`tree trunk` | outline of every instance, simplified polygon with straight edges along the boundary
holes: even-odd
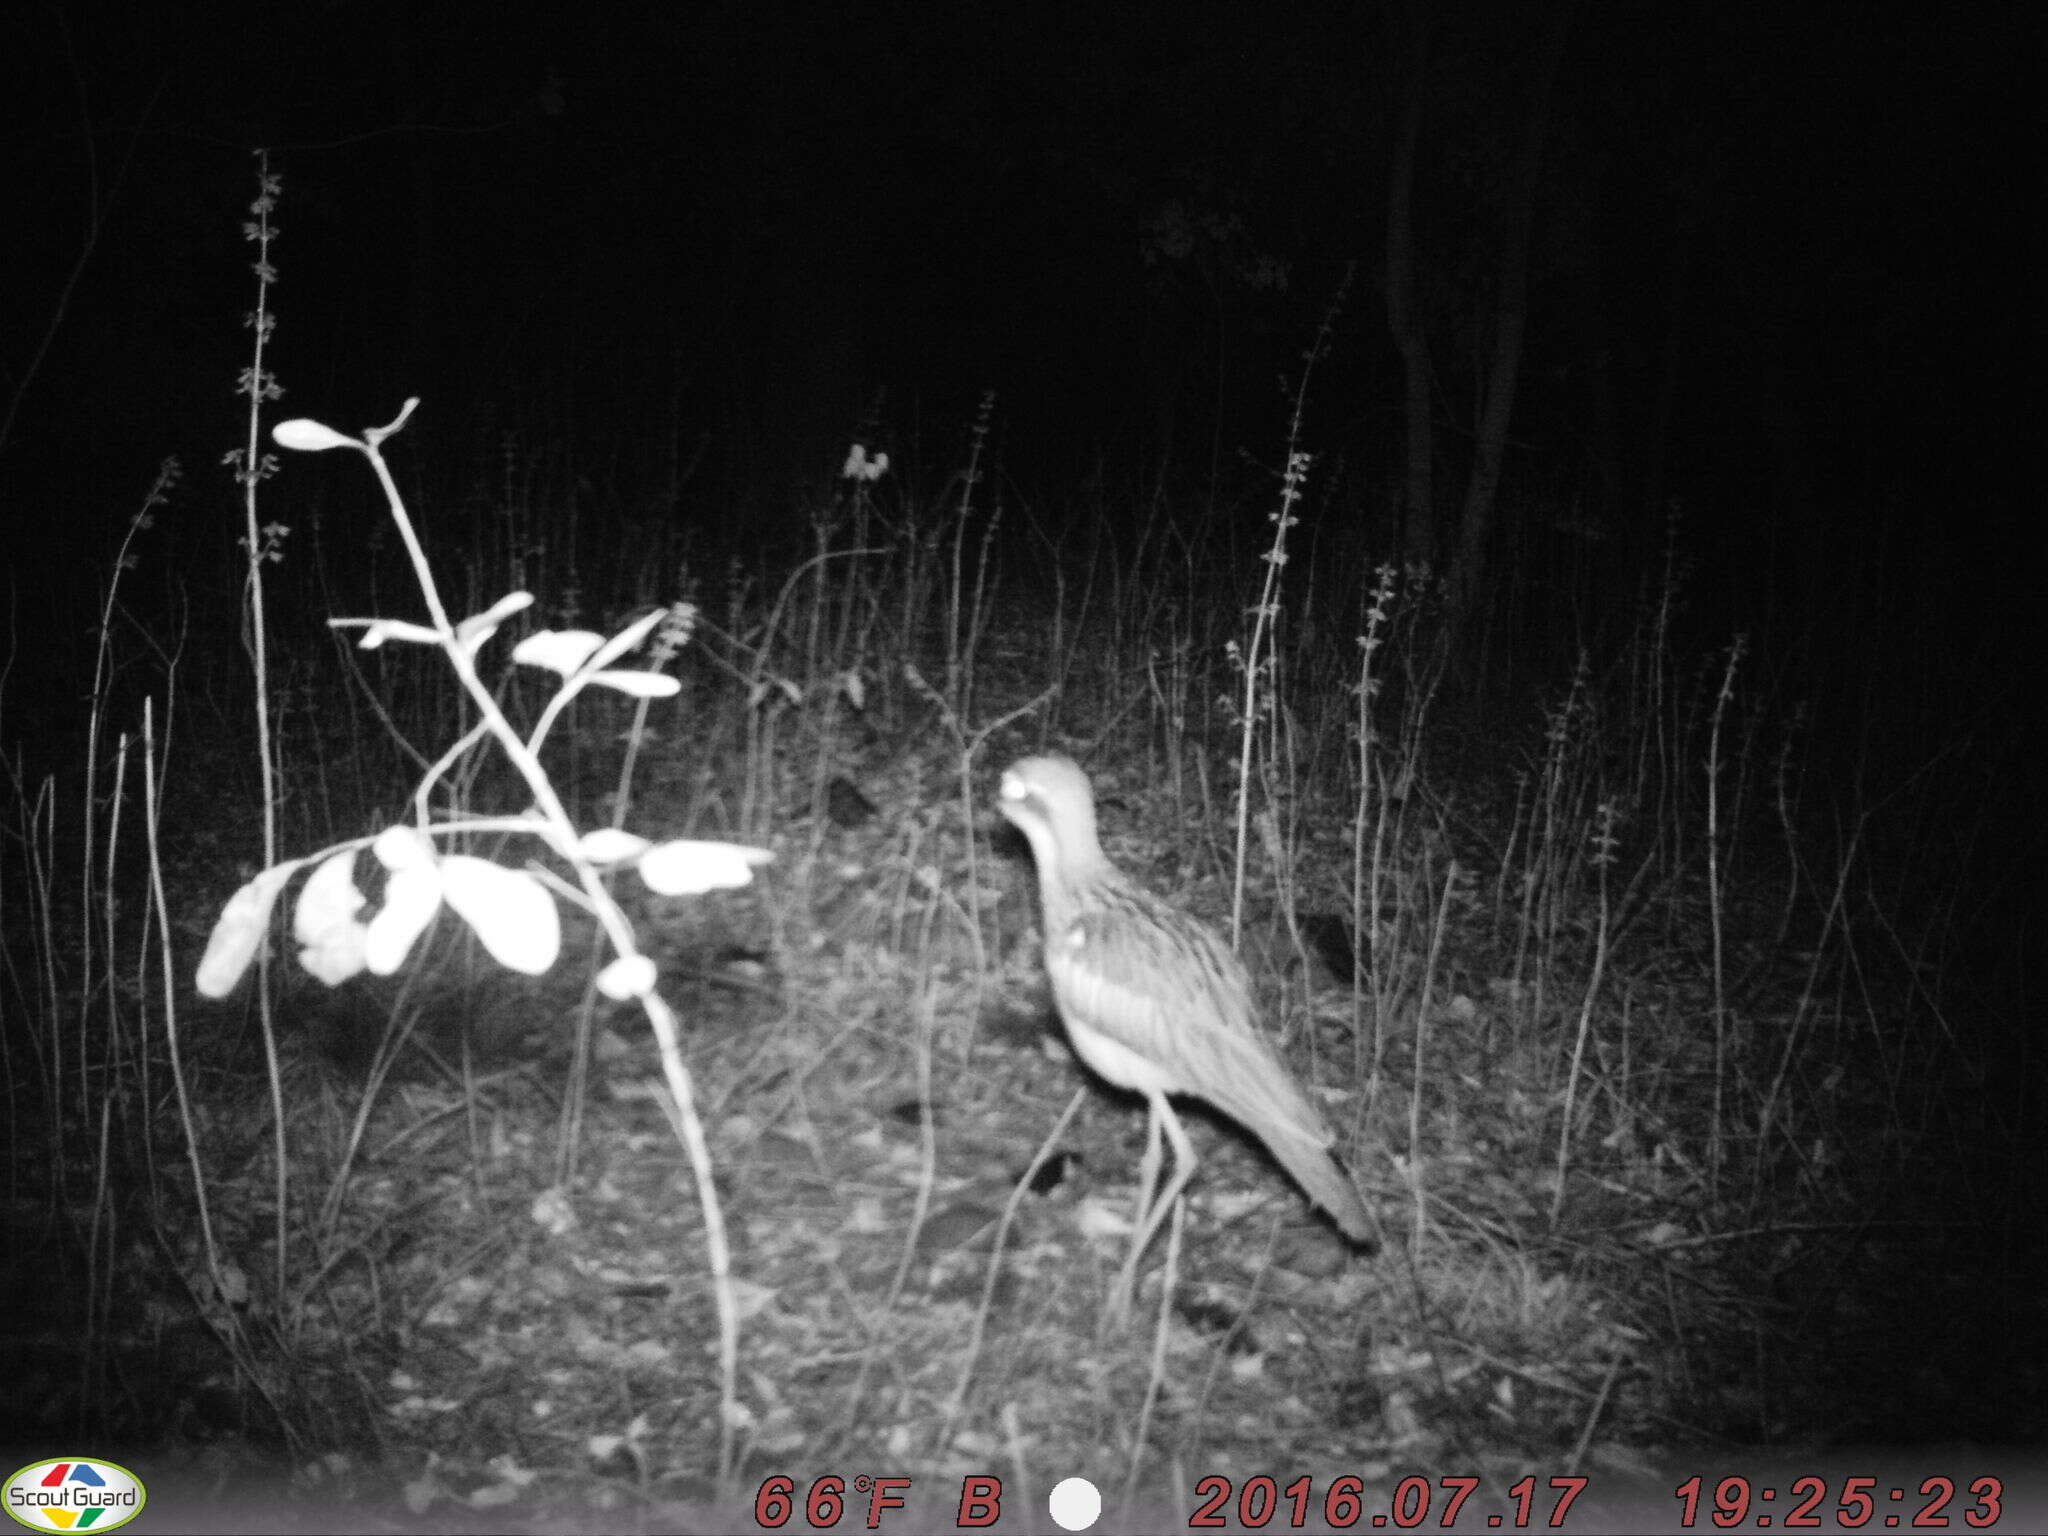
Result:
[[[1432,0],[1411,0],[1407,6],[1390,11],[1390,27],[1405,26],[1405,35],[1391,52],[1401,60],[1398,79],[1405,96],[1389,170],[1385,254],[1387,322],[1402,363],[1404,385],[1405,471],[1399,521],[1403,549],[1410,560],[1429,563],[1438,553],[1433,487],[1433,424],[1426,335],[1415,294],[1415,244],[1413,222],[1413,189],[1422,115],[1426,98],[1432,24]]]
[[[1571,17],[1572,0],[1557,0],[1532,82],[1529,108],[1505,208],[1493,344],[1480,391],[1473,467],[1460,520],[1458,554],[1451,573],[1449,600],[1454,630],[1464,630],[1484,590],[1506,440],[1513,408],[1527,319],[1528,272],[1538,182],[1552,96]]]

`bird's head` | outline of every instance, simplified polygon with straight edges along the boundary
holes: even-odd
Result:
[[[1072,880],[1093,874],[1105,861],[1098,841],[1093,794],[1088,777],[1072,760],[1062,756],[1040,756],[1019,760],[1002,773],[997,808],[1029,840],[1042,877],[1061,876]]]

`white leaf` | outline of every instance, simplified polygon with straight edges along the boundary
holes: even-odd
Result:
[[[351,923],[367,901],[352,877],[357,850],[351,847],[328,857],[319,864],[302,889],[294,913],[294,936],[302,943],[315,943],[334,926]]]
[[[442,882],[439,868],[431,862],[394,870],[386,884],[384,907],[369,924],[365,958],[372,974],[383,976],[394,974],[421,933],[432,921],[442,901]]]
[[[277,424],[272,430],[272,437],[278,445],[288,449],[313,452],[345,447],[361,448],[361,444],[316,421],[306,418],[295,418]]]
[[[394,871],[432,864],[434,860],[433,846],[430,839],[409,824],[395,824],[379,834],[372,846],[377,859],[389,870]]]
[[[456,625],[457,640],[471,657],[476,656],[505,620],[530,606],[534,600],[532,594],[516,590],[482,613],[468,617]]]
[[[619,958],[602,969],[596,979],[596,986],[603,995],[615,1001],[627,1001],[641,997],[653,990],[657,979],[657,970],[652,960],[642,954]]]
[[[373,620],[367,622],[363,636],[357,643],[358,648],[368,650],[380,648],[386,641],[395,639],[425,644],[437,644],[441,638],[438,632],[428,627],[404,621],[384,620]]]
[[[579,840],[580,851],[590,862],[601,867],[620,863],[637,858],[651,846],[648,839],[621,829],[601,828],[584,835]]]
[[[466,855],[451,855],[442,862],[441,873],[447,903],[472,927],[494,959],[508,968],[532,976],[551,968],[560,951],[560,915],[553,897],[532,874]]]
[[[367,963],[368,929],[355,916],[367,902],[352,878],[356,850],[351,848],[322,861],[302,889],[294,913],[293,933],[301,948],[298,959],[304,969],[331,988],[362,972]]]
[[[627,652],[637,647],[654,628],[670,615],[667,608],[657,608],[641,616],[609,639],[595,658],[592,664],[597,667],[603,667]]]
[[[588,681],[593,684],[611,688],[634,697],[655,698],[671,697],[680,691],[680,682],[664,672],[605,670],[591,674]]]
[[[573,674],[604,644],[603,636],[587,630],[554,631],[542,630],[526,638],[513,650],[513,660],[518,663],[542,666],[566,676]]]
[[[535,600],[532,593],[522,590],[515,590],[500,599],[488,609],[464,622],[498,624],[531,606]]]
[[[304,945],[297,955],[302,968],[329,988],[337,987],[361,973],[368,966],[368,944],[370,929],[358,923],[329,930],[316,942]]]
[[[638,868],[644,881],[652,889],[663,895],[693,894],[715,889],[743,886],[752,882],[754,867],[772,861],[774,854],[768,850],[725,842],[678,840],[659,844],[642,857]]]
[[[202,996],[218,999],[232,991],[256,954],[267,931],[270,917],[280,891],[304,861],[292,860],[265,871],[241,887],[226,904],[210,936],[208,946],[195,975],[195,985]]]

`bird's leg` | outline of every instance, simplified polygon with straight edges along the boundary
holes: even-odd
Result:
[[[1174,1172],[1158,1195],[1139,1246],[1144,1247],[1181,1198],[1183,1190],[1196,1168],[1198,1157],[1178,1118],[1162,1094],[1159,1100],[1161,1122],[1174,1154]]]
[[[1120,1323],[1134,1292],[1136,1272],[1140,1259],[1165,1218],[1172,1212],[1197,1164],[1197,1156],[1177,1117],[1163,1094],[1149,1095],[1148,1144],[1141,1172],[1141,1201],[1136,1223],[1137,1232],[1111,1304],[1116,1321]],[[1174,1172],[1147,1205],[1144,1197],[1152,1194],[1160,1156],[1160,1131],[1173,1146]]]
[[[1126,1317],[1132,1296],[1136,1269],[1153,1225],[1149,1218],[1153,1208],[1151,1197],[1157,1179],[1162,1148],[1162,1111],[1166,1109],[1163,1097],[1147,1094],[1147,1144],[1141,1163],[1132,1224],[1134,1242],[1108,1300],[1102,1320],[1105,1332],[1120,1328]]]

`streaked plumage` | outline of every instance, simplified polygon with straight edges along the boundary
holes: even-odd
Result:
[[[1329,1151],[1335,1137],[1255,1022],[1249,982],[1241,962],[1216,934],[1124,878],[1100,849],[1091,784],[1078,766],[1064,757],[1034,757],[1014,763],[1002,777],[998,808],[1030,841],[1039,875],[1047,968],[1055,1001],[1076,1052],[1104,1079],[1144,1095],[1148,1102],[1148,1142],[1137,1235],[1122,1283],[1126,1292],[1140,1255],[1197,1161],[1166,1095],[1185,1094],[1203,1098],[1257,1136],[1312,1200],[1356,1243],[1370,1243],[1371,1221],[1356,1191]],[[1145,1203],[1156,1167],[1161,1127],[1175,1147],[1175,1175],[1149,1210]]]

